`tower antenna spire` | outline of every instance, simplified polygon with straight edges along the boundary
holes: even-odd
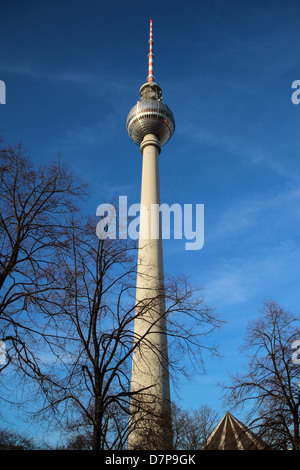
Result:
[[[147,81],[150,82],[155,82],[155,78],[153,74],[153,60],[154,56],[153,51],[153,43],[152,24],[152,19],[150,19],[150,28],[149,45],[148,64],[148,74]]]

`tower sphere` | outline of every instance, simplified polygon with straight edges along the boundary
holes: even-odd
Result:
[[[147,82],[140,89],[141,100],[131,109],[128,115],[126,125],[129,136],[136,144],[140,145],[144,137],[148,134],[154,134],[159,138],[160,145],[164,145],[172,136],[175,130],[175,120],[172,112],[168,106],[161,101],[161,88],[155,83],[151,82]]]

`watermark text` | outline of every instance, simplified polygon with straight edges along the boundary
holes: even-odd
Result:
[[[292,349],[296,349],[296,350],[292,355],[292,361],[295,365],[300,364],[300,340],[295,340],[294,342],[293,340],[292,346],[291,344]]]
[[[95,214],[102,219],[97,224],[96,230],[97,236],[101,239],[128,239],[137,240],[139,237],[146,240],[165,239],[186,239],[185,250],[200,250],[204,244],[204,204],[185,204],[181,205],[177,203],[171,205],[165,204],[151,204],[150,209],[142,204],[133,204],[128,207],[127,200],[127,196],[119,196],[119,204],[118,208],[111,204],[105,203],[98,206]]]
[[[0,104],[6,104],[6,86],[4,81],[0,80]]]
[[[0,365],[2,365],[6,364],[6,349],[4,341],[0,340]]]

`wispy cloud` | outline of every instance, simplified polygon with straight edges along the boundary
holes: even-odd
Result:
[[[206,278],[205,289],[209,297],[214,303],[231,304],[250,301],[254,297],[261,294],[267,296],[269,291],[272,295],[276,295],[277,288],[284,290],[284,285],[288,286],[296,282],[299,276],[300,252],[299,241],[300,190],[297,188],[280,192],[276,194],[262,194],[236,202],[227,210],[220,212],[216,217],[214,224],[206,225],[205,246],[209,248],[212,259]]]
[[[127,96],[128,92],[132,91],[132,85],[137,81],[123,73],[122,80],[119,75],[112,74],[107,70],[94,70],[90,72],[76,69],[63,69],[55,70],[48,68],[41,68],[40,64],[22,62],[11,64],[0,61],[1,72],[26,77],[36,80],[46,80],[55,83],[60,83],[63,85],[77,85],[87,92],[92,93],[95,97],[100,96],[104,96],[112,102],[116,102],[124,96]]]
[[[295,244],[291,243],[287,243],[271,250],[263,255],[260,250],[256,257],[233,258],[229,260],[224,260],[214,267],[209,274],[210,279],[205,284],[205,289],[206,297],[215,304],[230,305],[247,302],[260,295],[261,299],[277,295],[277,288],[283,290],[296,282],[299,276],[298,269],[300,261],[300,248]]]
[[[300,180],[298,171],[293,170],[298,163],[298,159],[299,147],[296,148],[294,141],[289,141],[287,136],[283,138],[272,136],[273,145],[270,145],[270,138],[262,139],[261,137],[255,138],[256,133],[255,129],[247,134],[240,123],[236,121],[236,117],[226,117],[226,126],[223,122],[221,129],[213,123],[213,118],[208,116],[206,122],[198,122],[194,120],[187,121],[181,125],[178,131],[187,142],[200,148],[205,147],[210,151],[217,151],[219,155],[229,155],[236,159],[236,163],[251,167],[258,170],[267,170],[271,172],[275,175],[298,184]],[[266,134],[271,131],[266,128]],[[283,132],[280,127],[278,131]],[[209,160],[205,163],[209,165]]]
[[[1,69],[3,72],[17,75],[21,75],[39,79],[53,80],[58,81],[69,82],[86,83],[94,81],[95,77],[92,75],[84,72],[74,71],[52,71],[48,69],[42,69],[36,65],[32,65],[23,63],[7,64],[1,63]]]
[[[247,236],[255,239],[255,233],[273,233],[274,237],[289,225],[290,229],[290,237],[298,236],[297,226],[300,215],[300,189],[296,189],[284,190],[276,194],[267,192],[256,195],[246,197],[233,203],[228,209],[221,212],[215,216],[215,223],[208,225],[207,229],[209,233],[210,242],[214,243],[234,237],[236,239]]]

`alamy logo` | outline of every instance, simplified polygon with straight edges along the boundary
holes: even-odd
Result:
[[[292,349],[296,349],[296,350],[292,355],[292,361],[295,365],[300,364],[300,340],[295,340],[294,342],[293,340],[292,346],[291,344]]]
[[[300,103],[300,80],[293,80],[291,88],[296,90],[292,93],[291,98],[292,103],[296,105]]]
[[[128,207],[127,202],[127,196],[119,196],[119,206],[117,209],[114,205],[105,203],[98,206],[95,214],[101,218],[96,227],[96,233],[99,239],[125,239],[129,238],[135,240],[139,238],[152,240],[160,238],[165,239],[183,239],[190,240],[185,243],[186,250],[200,250],[204,244],[204,204],[198,204],[194,205],[188,204],[181,205],[176,203],[170,206],[167,204],[152,204],[150,209],[141,204],[133,204]],[[173,227],[171,227],[171,218],[173,218]]]
[[[0,104],[6,104],[6,86],[4,81],[0,80]]]
[[[6,362],[6,351],[5,344],[1,339],[0,342],[0,365],[4,365]]]

